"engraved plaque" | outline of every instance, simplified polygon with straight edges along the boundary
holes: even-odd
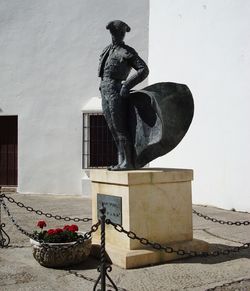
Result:
[[[97,216],[99,220],[100,216],[100,209],[102,206],[102,202],[106,210],[106,218],[111,220],[113,222],[118,224],[122,224],[122,198],[117,196],[113,196],[104,194],[99,194],[98,192],[97,197]]]

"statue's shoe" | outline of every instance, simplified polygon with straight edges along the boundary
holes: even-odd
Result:
[[[118,165],[114,167],[113,167],[112,171],[122,171],[135,170],[135,167],[131,164],[124,163],[119,165]]]

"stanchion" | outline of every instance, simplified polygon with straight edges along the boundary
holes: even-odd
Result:
[[[4,226],[5,228],[5,224],[1,222],[1,212],[3,200],[3,199],[0,195],[0,247],[8,247],[10,240],[9,236],[8,235],[3,229]]]
[[[106,217],[105,212],[106,214],[106,209],[102,203],[102,207],[100,210],[101,214],[100,218],[101,224],[101,237],[100,256],[100,264],[97,269],[100,274],[94,286],[93,291],[106,291],[106,279],[107,278],[110,282],[114,290],[118,291],[118,288],[107,273],[112,271],[112,267],[108,264],[106,263],[105,254],[105,229]],[[99,282],[100,282],[101,286],[101,289],[96,289]],[[111,291],[112,290],[107,290],[107,291]]]

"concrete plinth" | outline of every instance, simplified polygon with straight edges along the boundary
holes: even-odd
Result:
[[[204,250],[205,245],[197,241],[193,241],[192,218],[192,213],[191,182],[193,178],[193,171],[184,169],[145,169],[133,171],[124,171],[90,170],[90,179],[92,182],[92,213],[93,223],[97,222],[98,218],[97,211],[97,200],[104,199],[107,210],[107,214],[111,220],[120,220],[123,227],[136,233],[138,237],[142,237],[154,242],[166,245],[170,245],[175,248],[185,249],[187,245],[189,249],[196,250]],[[138,240],[133,240],[129,238],[124,234],[117,231],[110,225],[106,225],[106,251],[112,262],[117,265],[124,268],[130,268],[152,264],[175,259],[179,257],[173,254],[168,254],[150,249],[141,244]],[[100,231],[94,233],[93,242],[100,242]],[[119,205],[115,205],[116,198],[121,201]]]

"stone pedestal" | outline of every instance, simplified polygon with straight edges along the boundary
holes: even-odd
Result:
[[[193,171],[185,169],[147,169],[132,171],[111,171],[98,169],[90,171],[90,179],[92,182],[92,211],[93,223],[97,222],[98,218],[98,208],[97,203],[104,202],[107,209],[107,217],[121,224],[126,230],[130,230],[136,233],[138,237],[143,237],[150,241],[183,249],[202,250],[207,249],[205,244],[193,240],[192,219],[192,207],[191,182],[193,179]],[[106,230],[106,250],[112,262],[117,265],[124,268],[130,268],[158,263],[179,258],[174,254],[167,254],[162,251],[153,250],[144,246],[137,240],[133,240],[129,238],[124,234],[117,231],[111,225],[107,225]],[[100,243],[100,230],[93,235],[93,242]]]

